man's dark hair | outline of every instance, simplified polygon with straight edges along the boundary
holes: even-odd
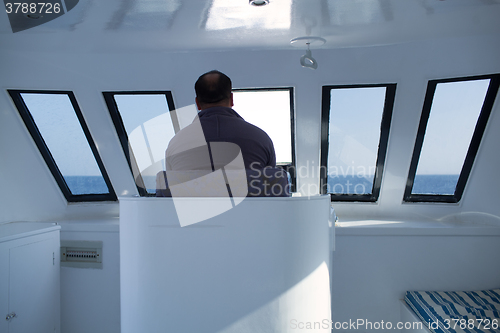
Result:
[[[203,104],[211,104],[219,102],[230,98],[231,93],[232,85],[230,78],[221,72],[216,70],[213,70],[204,74],[199,77],[195,84],[195,91],[199,102]]]

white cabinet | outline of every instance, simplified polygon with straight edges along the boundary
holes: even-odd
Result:
[[[23,333],[27,332],[48,333],[60,332],[60,226],[50,223],[39,223],[17,222],[0,225],[0,333]]]

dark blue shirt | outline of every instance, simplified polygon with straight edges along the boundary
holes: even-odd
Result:
[[[241,152],[245,169],[259,169],[276,166],[276,157],[273,143],[269,136],[261,129],[247,122],[231,108],[225,107],[212,107],[199,112],[193,123],[189,125],[176,134],[169,144],[166,153],[166,170],[215,170],[226,166],[234,169],[235,165],[228,166],[233,161],[238,161],[237,156]],[[242,164],[238,164],[237,169],[243,168]]]
[[[198,115],[207,142],[229,142],[237,144],[241,150],[246,169],[260,169],[267,166],[276,167],[276,157],[273,143],[268,134],[256,126],[245,121],[237,112],[230,108],[226,107],[212,107],[199,112]]]
[[[227,107],[213,107],[201,111],[192,123],[176,134],[170,142],[166,151],[166,172],[159,173],[157,179],[157,196],[172,196],[171,189],[175,188],[176,196],[207,196],[207,192],[212,196],[226,196],[226,187],[220,188],[220,181],[214,171],[221,169],[228,192],[232,196],[290,196],[290,191],[287,175],[281,168],[276,168],[276,156],[272,141],[265,131],[247,122],[233,110]],[[215,194],[214,189],[223,191]],[[246,183],[248,188],[242,185]]]

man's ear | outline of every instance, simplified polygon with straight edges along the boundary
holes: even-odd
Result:
[[[231,91],[230,98],[230,104],[232,108],[234,106],[233,99],[233,94]]]
[[[195,102],[198,110],[201,110],[201,107],[199,101],[197,97],[195,97]]]

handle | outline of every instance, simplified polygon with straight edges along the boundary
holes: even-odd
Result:
[[[14,318],[17,317],[16,313],[14,312],[12,312],[8,314],[7,315],[5,319],[8,321],[9,321]]]

